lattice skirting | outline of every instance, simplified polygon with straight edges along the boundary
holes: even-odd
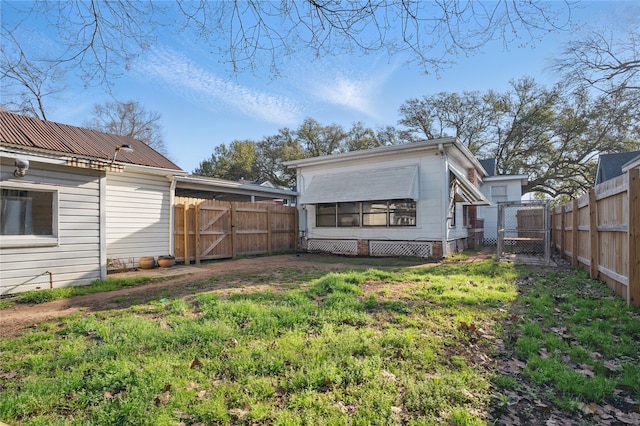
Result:
[[[411,256],[427,258],[432,257],[432,252],[433,244],[430,242],[415,242],[393,241],[370,241],[369,244],[370,256]]]
[[[488,245],[493,246],[497,245],[497,238],[484,238],[483,241],[483,245]]]
[[[307,242],[307,250],[311,252],[323,252],[348,255],[357,255],[357,240],[323,240],[309,239]]]

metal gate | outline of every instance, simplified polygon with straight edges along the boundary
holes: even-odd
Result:
[[[550,239],[550,214],[549,203],[545,201],[530,201],[526,202],[498,202],[498,211],[497,259],[521,260],[528,262],[543,262],[549,265],[551,248]]]

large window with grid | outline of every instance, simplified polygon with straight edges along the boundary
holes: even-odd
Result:
[[[382,227],[405,226],[416,226],[416,202],[412,200],[379,200],[377,201],[351,202],[337,203],[322,203],[316,205],[316,227]]]

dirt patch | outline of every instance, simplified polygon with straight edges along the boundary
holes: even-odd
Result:
[[[362,259],[362,263],[354,264],[347,258],[332,257],[312,254],[287,254],[281,255],[203,263],[201,267],[180,265],[172,268],[133,271],[109,275],[112,277],[125,277],[148,276],[159,280],[133,287],[107,292],[73,297],[40,304],[18,304],[0,311],[0,337],[9,337],[16,336],[40,323],[79,313],[87,313],[122,308],[163,298],[185,298],[198,293],[226,289],[230,290],[264,285],[259,276],[276,283],[283,270],[301,274],[306,270],[335,271],[351,268],[392,267],[397,260],[376,258]]]

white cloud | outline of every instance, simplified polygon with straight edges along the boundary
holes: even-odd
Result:
[[[239,112],[250,117],[272,123],[288,125],[300,121],[302,107],[300,103],[288,97],[275,95],[224,80],[200,66],[182,54],[170,48],[155,48],[138,67],[142,78],[157,78],[173,90],[188,98],[210,107],[215,104],[232,107]]]
[[[322,102],[344,107],[366,115],[370,117],[378,118],[379,114],[376,110],[375,105],[385,83],[398,66],[390,64],[379,64],[376,60],[364,69],[360,68],[356,69],[352,66],[338,61],[325,61],[309,63],[312,69],[303,70],[300,74],[298,83],[311,96]]]

